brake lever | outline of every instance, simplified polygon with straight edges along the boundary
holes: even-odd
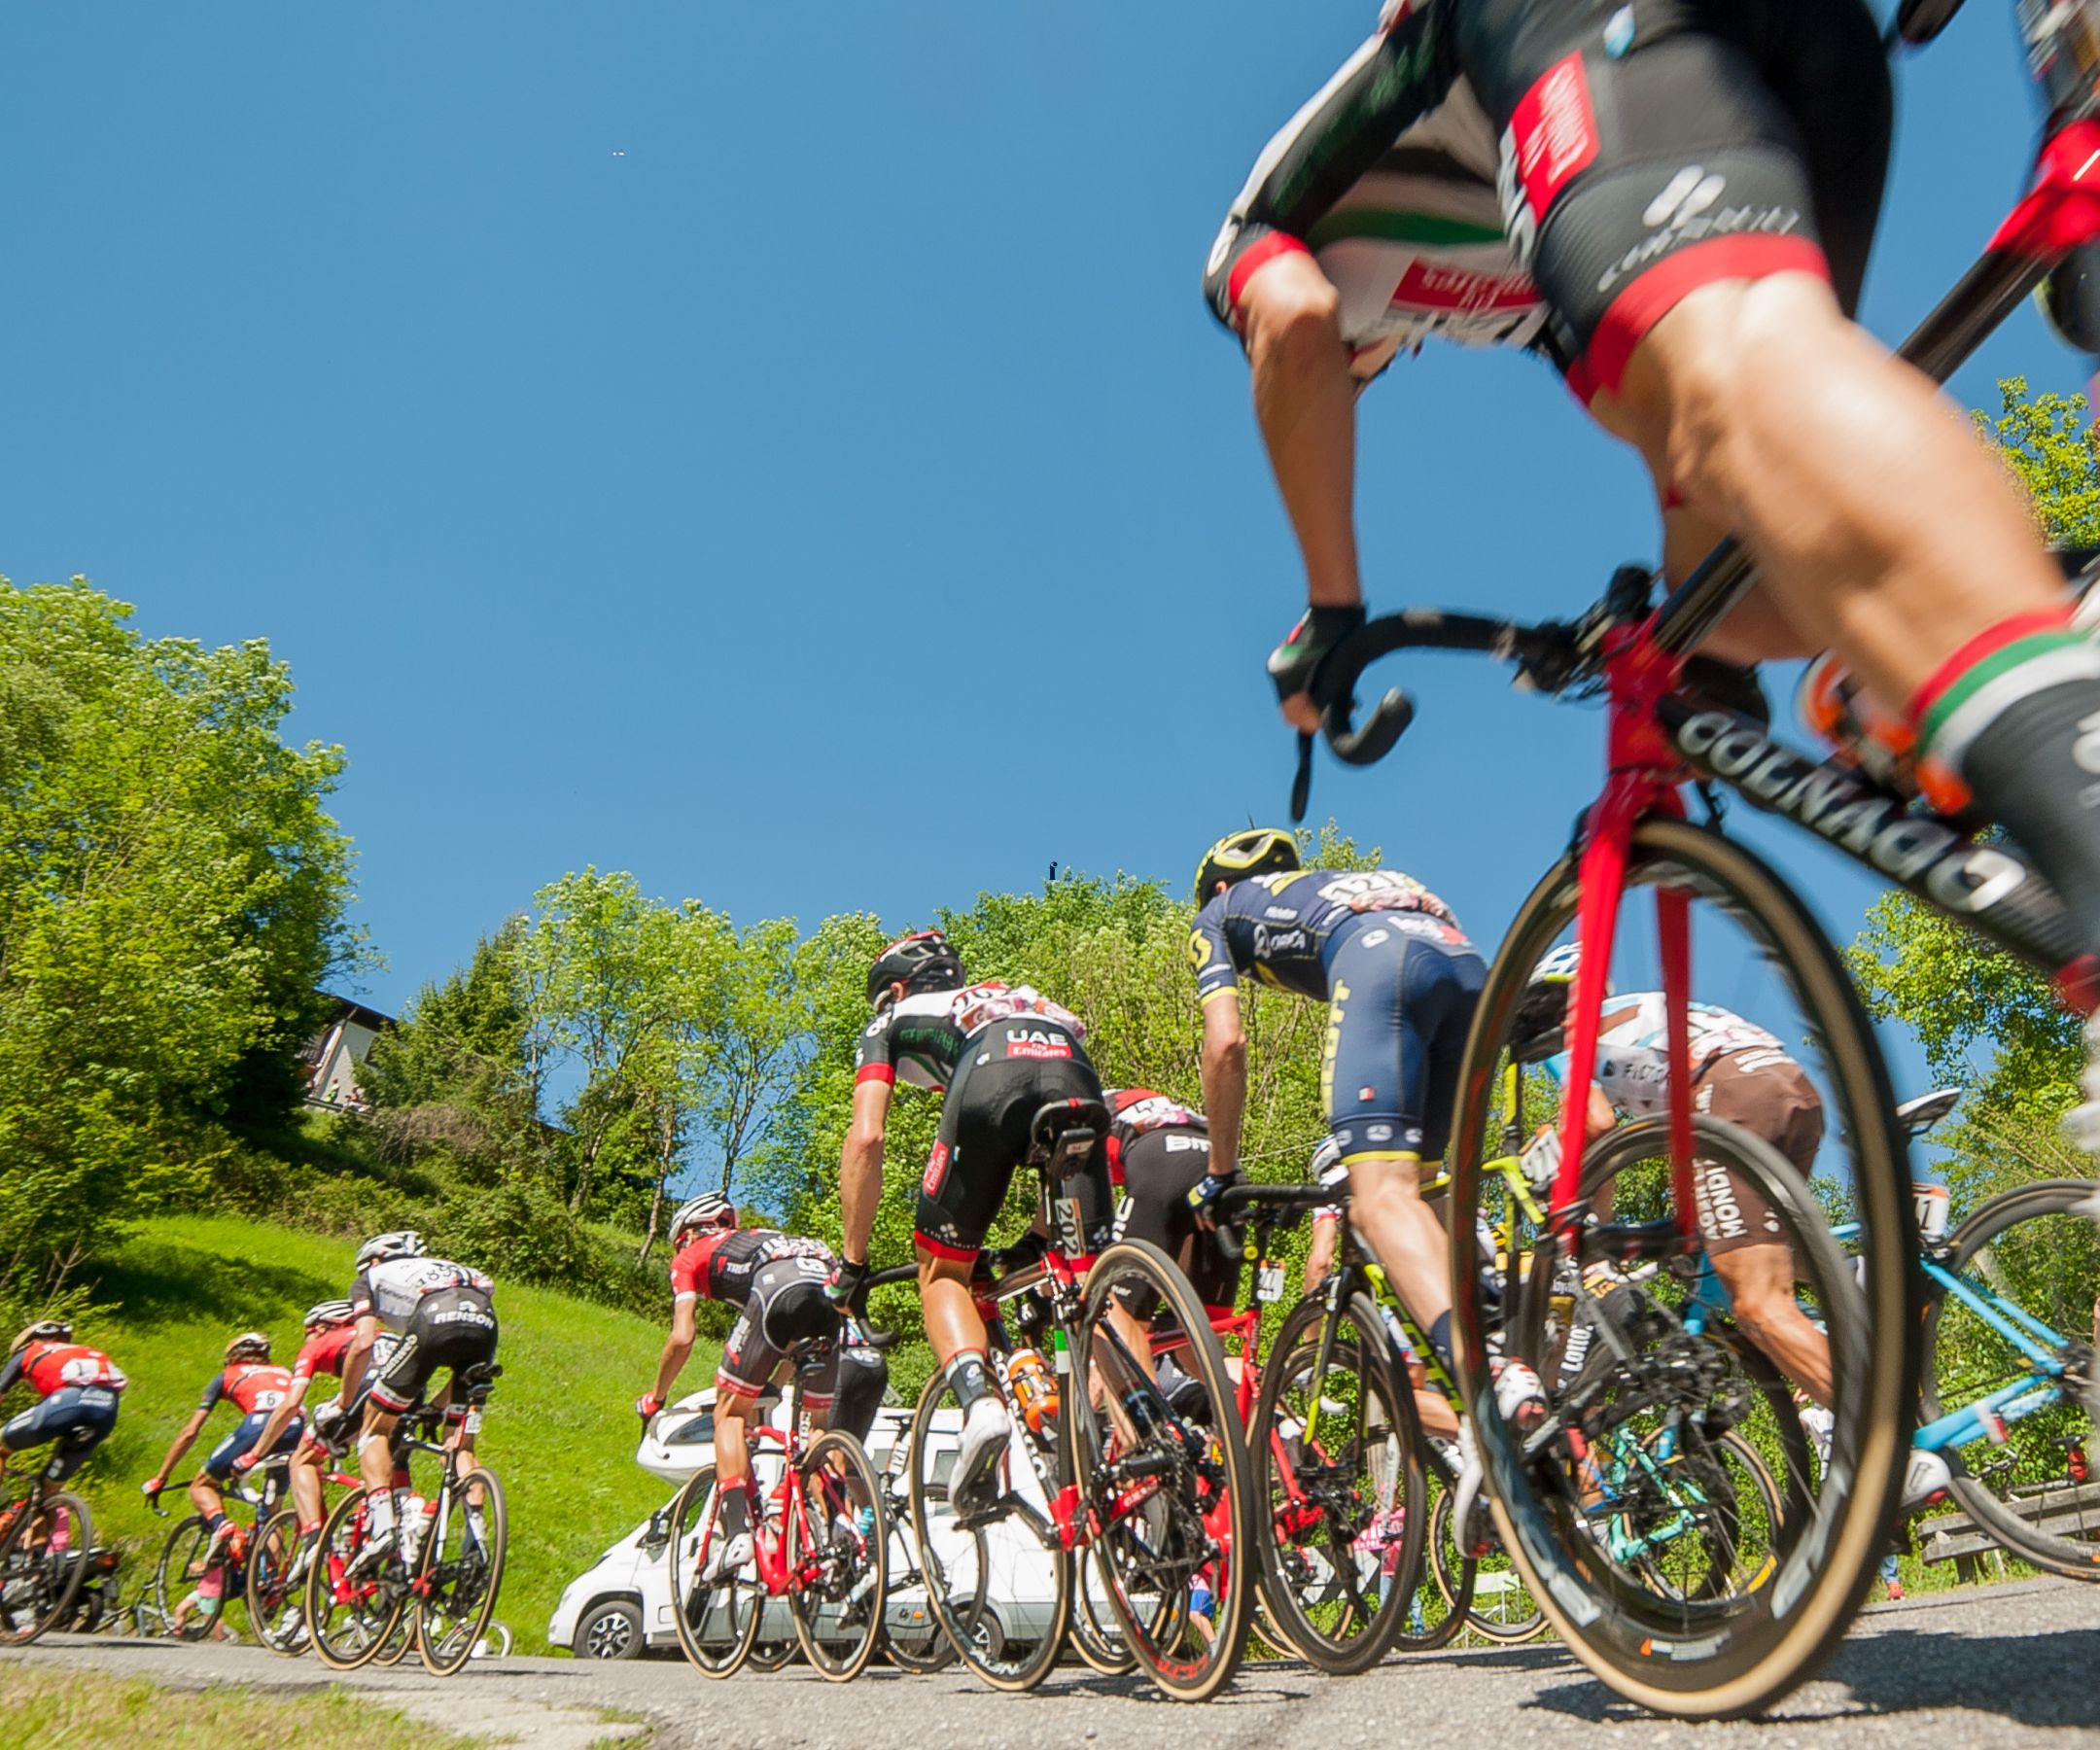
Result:
[[[1290,793],[1290,819],[1295,826],[1305,820],[1309,804],[1313,763],[1314,736],[1302,731],[1297,734],[1297,764]]]

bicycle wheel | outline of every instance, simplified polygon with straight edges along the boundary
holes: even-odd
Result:
[[[306,1642],[302,1598],[304,1578],[298,1512],[289,1508],[275,1514],[258,1533],[250,1550],[245,1578],[245,1597],[250,1623],[261,1645],[274,1653],[291,1658],[304,1650]]]
[[[399,1625],[409,1599],[405,1577],[393,1558],[354,1572],[366,1545],[368,1526],[368,1497],[362,1488],[346,1492],[328,1518],[309,1564],[304,1587],[304,1619],[317,1657],[333,1670],[357,1669],[378,1656]]]
[[[993,1688],[1016,1693],[1034,1689],[1053,1667],[1066,1641],[1072,1609],[1073,1561],[1043,1516],[1010,1486],[989,1507],[965,1516],[955,1513],[947,1488],[958,1452],[962,1418],[944,1369],[928,1380],[912,1426],[910,1509],[927,1585],[927,1603],[947,1640],[975,1674]],[[1016,1441],[1034,1439],[1015,1412]],[[1003,1382],[1003,1369],[987,1369],[996,1382]],[[1011,1447],[1002,1465],[1016,1463]],[[1024,1618],[1017,1601],[1029,1603]]]
[[[443,1514],[426,1523],[416,1557],[415,1646],[423,1663],[434,1675],[448,1676],[458,1671],[472,1655],[492,1618],[504,1576],[508,1543],[508,1517],[504,1491],[498,1475],[477,1461],[473,1471],[462,1473],[444,1493]]]
[[[1070,1622],[1071,1644],[1081,1661],[1096,1672],[1107,1676],[1123,1676],[1136,1668],[1138,1661],[1121,1632],[1109,1594],[1111,1584],[1099,1552],[1091,1550],[1075,1558],[1073,1605]]]
[[[1435,1652],[1452,1643],[1466,1627],[1478,1563],[1460,1553],[1450,1529],[1452,1515],[1451,1496],[1455,1477],[1442,1458],[1425,1464],[1425,1488],[1428,1503],[1421,1576],[1405,1619],[1394,1632],[1393,1649],[1403,1653]]]
[[[844,1682],[860,1673],[881,1641],[887,1599],[887,1536],[882,1525],[882,1485],[860,1443],[847,1432],[832,1430],[812,1441],[799,1457],[800,1488],[785,1528],[787,1558],[792,1581],[788,1601],[798,1639],[811,1665],[826,1680]]]
[[[1497,1525],[1530,1592],[1582,1662],[1622,1696],[1665,1714],[1706,1719],[1756,1713],[1804,1679],[1834,1648],[1863,1599],[1897,1504],[1915,1402],[1916,1252],[1903,1140],[1894,1124],[1884,1067],[1842,965],[1799,899],[1757,858],[1712,829],[1652,819],[1635,830],[1623,886],[1656,890],[1659,919],[1678,917],[1701,965],[1761,985],[1757,1023],[1781,1036],[1819,1088],[1831,1135],[1848,1158],[1845,1189],[1859,1222],[1863,1280],[1833,1283],[1817,1310],[1827,1322],[1834,1422],[1831,1459],[1789,1527],[1784,1555],[1765,1583],[1705,1601],[1671,1596],[1627,1565],[1601,1561],[1579,1444],[1590,1437],[1557,1406],[1542,1430],[1522,1443],[1495,1411],[1488,1379],[1489,1334],[1525,1283],[1538,1293],[1560,1262],[1557,1242],[1532,1228],[1498,1171],[1488,1172],[1504,1053],[1518,1001],[1539,957],[1570,925],[1579,897],[1574,860],[1557,866],[1526,900],[1487,980],[1468,1043],[1454,1130],[1451,1216],[1461,1387],[1471,1405]],[[1486,1269],[1475,1245],[1477,1221],[1513,1238],[1504,1256]],[[1784,1211],[1794,1235],[1828,1223],[1812,1197]],[[1621,987],[1637,945],[1626,929],[1612,962]],[[1536,1368],[1552,1361],[1516,1348]]]
[[[767,1598],[751,1563],[712,1581],[703,1578],[707,1559],[720,1534],[716,1472],[709,1466],[689,1479],[673,1502],[668,1556],[674,1626],[684,1656],[706,1675],[718,1678],[730,1676],[748,1660],[758,1633]]]
[[[1324,1297],[1304,1299],[1285,1316],[1270,1354],[1250,1434],[1262,1593],[1283,1633],[1311,1663],[1331,1674],[1353,1674],[1377,1662],[1392,1647],[1418,1588],[1427,1517],[1421,1436],[1412,1390],[1394,1365],[1382,1319],[1369,1297],[1358,1294],[1329,1312]]]
[[[0,1546],[0,1646],[21,1646],[69,1622],[85,1575],[87,1555],[92,1547],[93,1525],[85,1502],[70,1492],[49,1492],[18,1505]]]
[[[928,1582],[913,1522],[907,1483],[899,1493],[900,1477],[885,1473],[885,1522],[889,1538],[889,1598],[885,1613],[884,1654],[892,1664],[911,1674],[932,1674],[955,1661],[955,1649],[935,1619],[927,1598]]]
[[[192,1642],[203,1639],[219,1622],[228,1598],[240,1587],[240,1577],[229,1558],[223,1556],[208,1564],[204,1558],[211,1535],[202,1515],[193,1514],[177,1522],[164,1540],[154,1577],[154,1599],[171,1637]]]
[[[1164,1693],[1182,1700],[1207,1700],[1231,1680],[1244,1650],[1252,1610],[1257,1559],[1246,1442],[1223,1354],[1206,1310],[1178,1269],[1154,1244],[1126,1239],[1107,1246],[1090,1265],[1070,1352],[1086,1361],[1086,1390],[1072,1384],[1064,1393],[1063,1410],[1073,1476],[1102,1555],[1110,1602],[1138,1664]],[[1201,1386],[1200,1408],[1171,1406],[1148,1372],[1144,1335],[1117,1328],[1125,1298],[1159,1306],[1189,1341],[1176,1365]]]
[[[2100,1346],[2100,1182],[2048,1179],[1993,1197],[1961,1223],[1935,1263],[1934,1295],[1927,1312],[1923,1415],[1931,1422],[1964,1410],[1995,1412],[1992,1422],[1960,1447],[1952,1488],[1964,1511],[2006,1549],[2048,1572],[2100,1581],[2100,1482],[2092,1474],[2100,1386],[2094,1352]]]

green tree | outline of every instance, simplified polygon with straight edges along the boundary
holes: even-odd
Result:
[[[203,1190],[241,1134],[285,1126],[296,1103],[295,1050],[322,1018],[321,985],[354,965],[359,944],[342,916],[350,893],[350,847],[324,807],[343,765],[339,749],[287,746],[280,733],[294,697],[291,676],[260,641],[211,650],[187,640],[143,641],[128,625],[130,610],[82,583],[18,589],[0,579],[0,1157],[9,1163],[9,1197],[0,1203],[0,1272],[35,1277],[162,1195]]]

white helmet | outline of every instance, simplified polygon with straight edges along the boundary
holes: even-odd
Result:
[[[1321,1141],[1312,1155],[1310,1168],[1311,1174],[1315,1182],[1322,1180],[1327,1172],[1340,1166],[1342,1162],[1342,1148],[1338,1139],[1330,1134]]]
[[[357,1254],[355,1267],[361,1272],[372,1265],[399,1258],[416,1258],[426,1255],[426,1245],[420,1234],[409,1230],[397,1230],[378,1235],[367,1241]]]
[[[1579,942],[1571,942],[1552,948],[1539,962],[1531,972],[1528,983],[1532,985],[1572,983],[1579,969],[1581,959],[1581,946]]]
[[[698,1228],[734,1227],[737,1221],[737,1211],[733,1204],[720,1192],[705,1192],[691,1199],[679,1209],[673,1219],[669,1233],[675,1244],[686,1231]]]

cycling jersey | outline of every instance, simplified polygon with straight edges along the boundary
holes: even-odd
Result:
[[[1238,882],[1210,898],[1198,914],[1189,946],[1202,1004],[1238,986],[1241,975],[1316,998],[1328,998],[1330,964],[1349,926],[1375,913],[1387,929],[1460,950],[1471,948],[1452,911],[1438,897],[1403,872],[1382,869],[1357,872],[1308,870],[1259,876]]]
[[[1123,1162],[1124,1152],[1141,1137],[1162,1130],[1187,1131],[1203,1140],[1201,1152],[1208,1153],[1208,1130],[1203,1116],[1164,1095],[1150,1090],[1109,1090],[1103,1095],[1114,1115],[1107,1140],[1107,1158],[1111,1183],[1120,1188],[1127,1182]],[[1117,1109],[1118,1100],[1130,1102]]]
[[[685,1245],[674,1258],[669,1271],[675,1301],[695,1298],[741,1302],[748,1298],[754,1277],[769,1263],[793,1258],[819,1259],[828,1268],[835,1260],[830,1250],[821,1241],[760,1228],[738,1228],[707,1234]]]
[[[197,1406],[199,1411],[209,1412],[223,1400],[230,1400],[244,1417],[275,1409],[291,1386],[291,1370],[273,1364],[241,1362],[229,1364],[209,1382]]]
[[[1666,1111],[1668,1102],[1668,1011],[1662,992],[1625,994],[1606,999],[1597,1048],[1593,1083],[1622,1116],[1645,1116]],[[1742,1052],[1772,1053],[1774,1063],[1792,1063],[1777,1037],[1726,1009],[1699,1001],[1687,1004],[1689,1059],[1696,1081],[1717,1058]],[[1564,1051],[1548,1061],[1546,1068],[1558,1084],[1565,1085],[1571,1057]]]
[[[396,1258],[372,1265],[358,1275],[348,1295],[357,1316],[374,1316],[391,1329],[403,1331],[420,1301],[427,1295],[455,1288],[471,1289],[489,1297],[495,1285],[486,1276],[467,1266],[437,1258]]]
[[[307,1342],[301,1348],[291,1369],[291,1378],[295,1382],[310,1381],[317,1373],[341,1377],[346,1352],[357,1335],[355,1322],[337,1326]]]
[[[1034,1017],[1076,1039],[1085,1038],[1084,1023],[1030,987],[989,982],[951,992],[928,993],[904,997],[878,1014],[861,1034],[857,1051],[856,1081],[903,1082],[943,1091],[951,1084],[968,1039],[998,1022]],[[1062,1048],[1046,1037],[1043,1050],[1054,1053]]]
[[[0,1368],[0,1396],[19,1382],[26,1382],[41,1399],[71,1387],[103,1387],[122,1391],[128,1381],[104,1352],[72,1343],[36,1339],[8,1356]]]
[[[1203,1116],[1161,1094],[1146,1093],[1115,1114],[1108,1140],[1111,1180],[1127,1191],[1115,1213],[1114,1237],[1145,1241],[1158,1246],[1180,1267],[1207,1309],[1229,1312],[1238,1286],[1239,1264],[1226,1260],[1212,1233],[1201,1229],[1188,1196],[1208,1173],[1211,1145]],[[1135,1317],[1149,1320],[1158,1306],[1158,1295],[1149,1291],[1123,1291],[1124,1303]]]

